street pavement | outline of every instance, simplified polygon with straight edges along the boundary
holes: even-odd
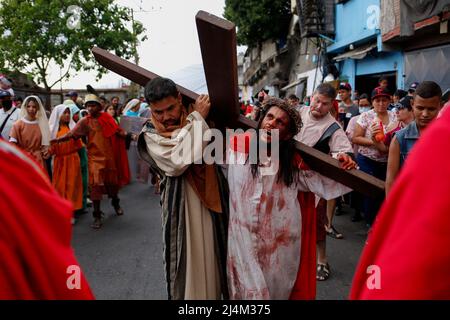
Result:
[[[103,227],[99,230],[94,230],[89,226],[92,222],[91,209],[88,214],[81,216],[73,228],[73,245],[79,262],[97,299],[167,299],[163,266],[161,222],[159,200],[159,195],[154,195],[154,187],[137,182],[134,182],[120,191],[121,205],[125,212],[123,216],[116,216],[112,207],[106,199],[102,201],[102,210],[106,215]],[[317,299],[345,300],[348,296],[354,271],[366,238],[366,229],[363,222],[354,223],[350,221],[351,213],[347,207],[345,214],[335,217],[334,224],[337,229],[344,234],[344,239],[338,240],[327,237],[327,248],[331,270],[331,277],[326,281],[318,282],[317,291]]]
[[[330,278],[325,281],[317,281],[317,300],[340,300],[348,298],[353,276],[361,253],[367,237],[367,228],[363,221],[357,222],[351,222],[351,217],[353,213],[352,209],[344,206],[342,215],[334,217],[333,224],[337,230],[343,234],[344,239],[335,239],[327,236],[327,255],[331,273]]]
[[[81,216],[73,228],[73,244],[77,258],[97,299],[167,299],[164,277],[163,264],[162,239],[159,196],[154,194],[154,188],[135,181],[118,193],[121,200],[121,205],[125,212],[124,216],[116,216],[110,201],[102,200],[101,209],[106,215],[103,227],[99,230],[95,230],[90,227],[93,220],[90,209],[88,214]]]

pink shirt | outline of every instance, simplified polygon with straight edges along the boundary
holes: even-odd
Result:
[[[377,117],[377,115],[373,109],[372,110],[362,113],[358,119],[357,122],[358,125],[366,131],[364,137],[372,140],[372,133],[370,128],[374,122]],[[381,153],[376,147],[372,146],[362,146],[360,145],[358,149],[358,153],[373,160],[381,162],[387,162],[388,153]],[[383,125],[384,132],[388,132],[388,128],[392,128],[396,124],[397,120],[396,113],[389,111],[387,111],[389,116],[389,122],[387,125]]]

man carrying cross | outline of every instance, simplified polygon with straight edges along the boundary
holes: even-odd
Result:
[[[167,287],[169,299],[219,299],[228,297],[225,273],[226,235],[228,218],[227,189],[225,178],[215,165],[197,164],[199,159],[202,159],[205,143],[198,143],[193,140],[202,140],[204,132],[209,129],[206,120],[211,106],[208,95],[202,95],[187,109],[182,103],[181,95],[173,81],[165,78],[155,78],[145,86],[145,97],[151,105],[151,120],[143,130],[139,138],[138,147],[141,156],[161,178],[161,198],[165,264]],[[201,130],[198,135],[194,136],[194,122],[200,123]],[[179,154],[183,150],[191,150],[190,154]]]

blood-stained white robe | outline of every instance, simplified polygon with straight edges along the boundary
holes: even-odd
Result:
[[[282,183],[277,183],[277,174],[267,175],[266,170],[259,168],[257,179],[253,178],[250,165],[247,160],[248,154],[229,150],[228,155],[229,162],[228,171],[228,178],[230,190],[230,217],[228,233],[227,276],[231,299],[288,299],[294,286],[299,266],[301,238],[301,215],[300,206],[297,196],[299,191],[310,191],[325,199],[334,199],[352,190],[311,170],[300,171],[298,184],[287,187]]]

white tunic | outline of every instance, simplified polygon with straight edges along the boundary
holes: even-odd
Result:
[[[17,120],[19,120],[20,113],[20,109],[17,109],[14,107],[9,110],[9,111],[5,112],[3,108],[0,108],[0,127],[2,126],[4,121],[5,121],[9,114],[11,114],[11,115],[8,119],[1,133],[0,133],[2,137],[5,141],[9,141],[11,128]]]

